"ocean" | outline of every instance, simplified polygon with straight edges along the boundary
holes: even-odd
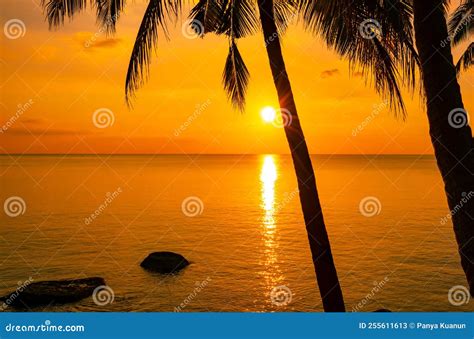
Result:
[[[322,308],[299,202],[295,175],[290,157],[285,155],[167,155],[59,156],[0,156],[3,210],[0,231],[0,295],[10,292],[26,281],[35,281],[96,276],[104,277],[109,287],[108,299],[102,302],[89,298],[74,304],[37,308],[33,311],[99,311],[228,312],[319,312]],[[473,311],[473,303],[459,305],[448,291],[467,285],[462,271],[441,178],[433,156],[321,156],[313,156],[317,182],[334,258],[348,311],[370,312],[383,308],[395,311]],[[147,272],[138,265],[150,253],[156,251],[173,251],[185,256],[192,264],[175,276],[164,276]],[[16,199],[16,206],[6,205]]]

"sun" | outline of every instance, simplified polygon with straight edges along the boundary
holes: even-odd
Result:
[[[260,113],[262,118],[264,122],[270,123],[274,121],[276,117],[276,111],[273,107],[269,106],[267,106],[262,109]]]

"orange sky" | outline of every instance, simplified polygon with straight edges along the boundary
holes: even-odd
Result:
[[[264,49],[261,34],[242,40],[239,46],[251,74],[245,114],[233,111],[222,88],[221,77],[227,52],[227,41],[224,37],[208,36],[203,40],[186,38],[182,33],[182,19],[171,33],[171,41],[162,38],[151,71],[150,81],[138,92],[133,110],[127,109],[124,99],[124,81],[130,54],[146,3],[141,1],[130,2],[119,23],[116,36],[108,39],[97,27],[92,10],[82,13],[58,31],[49,32],[37,0],[2,0],[1,22],[3,27],[10,19],[19,19],[25,23],[26,34],[16,39],[8,39],[5,34],[0,34],[1,52],[1,123],[5,127],[0,134],[1,153],[289,153],[283,130],[261,121],[260,110],[265,106],[278,104]],[[406,95],[408,118],[405,122],[396,118],[385,106],[382,98],[360,77],[349,77],[348,64],[326,49],[323,43],[294,25],[284,37],[284,52],[303,126],[311,152],[329,154],[405,154],[432,153],[424,107],[416,96]],[[462,74],[460,81],[467,111],[474,109],[474,71]],[[106,128],[96,128],[92,119],[94,112],[103,107],[113,112],[114,124]],[[375,117],[361,130],[356,129],[370,116]],[[18,113],[18,105],[27,108]],[[455,50],[456,58],[461,50]]]

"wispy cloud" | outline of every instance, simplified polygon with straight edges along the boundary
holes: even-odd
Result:
[[[74,34],[74,40],[79,43],[82,47],[86,47],[87,49],[104,48],[112,48],[116,46],[121,43],[122,39],[118,38],[109,38],[104,35],[106,34],[100,31],[95,32],[83,31]]]
[[[335,68],[333,69],[329,69],[322,72],[321,75],[322,78],[327,78],[335,76],[339,74],[339,69]]]
[[[119,44],[122,40],[117,38],[107,38],[109,39],[97,41],[90,45],[92,46],[89,47],[96,48],[109,48],[114,47]]]

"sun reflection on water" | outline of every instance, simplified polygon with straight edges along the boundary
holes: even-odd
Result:
[[[275,223],[273,219],[275,210],[275,182],[277,179],[277,171],[274,159],[271,155],[265,156],[260,176],[260,179],[262,183],[262,206],[265,212],[264,225],[268,228],[275,228]]]
[[[263,260],[264,270],[262,274],[264,278],[265,286],[268,293],[283,280],[283,276],[278,264],[277,250],[279,243],[277,228],[275,193],[275,184],[278,178],[278,171],[274,155],[266,155],[263,159],[263,163],[260,174],[261,188],[261,206],[263,214],[262,217],[262,235],[264,243],[264,253]]]

